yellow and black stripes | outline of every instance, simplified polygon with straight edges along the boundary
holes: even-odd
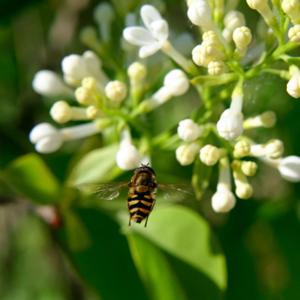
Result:
[[[136,192],[138,193],[129,194],[128,199],[128,208],[130,215],[130,220],[132,220],[138,223],[141,223],[141,221],[148,217],[153,207],[155,199],[154,200],[154,195],[147,191],[148,192],[140,193]]]

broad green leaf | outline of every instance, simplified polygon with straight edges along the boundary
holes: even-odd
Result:
[[[115,156],[118,149],[118,144],[114,144],[109,146],[91,151],[80,160],[74,168],[70,176],[69,181],[70,184],[75,186],[87,183],[96,182],[101,182],[108,181],[116,171],[114,167],[115,167]]]
[[[200,215],[185,207],[178,205],[166,206],[156,207],[151,215],[146,229],[140,226],[134,226],[135,229],[146,238],[159,247],[176,258],[184,262],[205,275],[221,290],[225,290],[227,277],[225,259],[223,254],[214,242],[214,238],[210,229],[207,223]]]
[[[152,300],[187,300],[187,299],[177,278],[169,263],[165,254],[157,247],[140,235],[131,232],[127,237],[132,255],[136,266],[147,288]]]
[[[19,158],[12,162],[4,172],[4,179],[9,186],[18,193],[36,202],[43,203],[51,203],[56,202],[60,200],[60,187],[58,182],[48,167],[40,157],[36,154],[29,154]]]
[[[79,251],[73,251],[69,246],[64,227],[61,232],[61,241],[67,250],[72,261],[79,274],[90,287],[100,295],[101,299],[115,300],[126,299],[135,300],[148,299],[143,283],[139,277],[130,254],[126,238],[121,232],[119,225],[105,214],[100,211],[89,209],[79,209],[75,213],[85,227],[91,242],[89,246]]]

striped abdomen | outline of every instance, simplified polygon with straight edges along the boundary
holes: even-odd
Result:
[[[154,194],[149,191],[145,191],[147,192],[139,193],[141,192],[130,193],[128,196],[128,208],[130,215],[130,222],[131,220],[140,224],[142,220],[143,220],[148,217],[153,207],[155,201]]]

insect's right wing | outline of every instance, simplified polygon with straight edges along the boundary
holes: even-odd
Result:
[[[129,186],[127,182],[111,182],[109,183],[104,183],[86,184],[80,187],[79,189],[84,192],[89,194],[93,194],[98,198],[104,200],[112,200],[116,198],[120,195],[121,190]]]
[[[193,191],[191,186],[186,184],[158,184],[158,194],[161,194],[162,198],[169,201],[174,201],[176,202],[189,199],[189,198],[193,198]]]

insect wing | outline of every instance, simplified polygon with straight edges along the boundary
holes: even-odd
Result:
[[[193,193],[192,188],[190,185],[168,184],[158,184],[158,190],[159,194],[161,194],[163,199],[175,201],[180,201],[184,200],[188,198],[192,198],[193,197]]]
[[[128,183],[124,182],[113,182],[109,183],[87,184],[80,188],[80,190],[90,194],[94,194],[97,198],[104,200],[112,200],[116,198],[120,195],[121,190],[127,187],[128,187]]]

